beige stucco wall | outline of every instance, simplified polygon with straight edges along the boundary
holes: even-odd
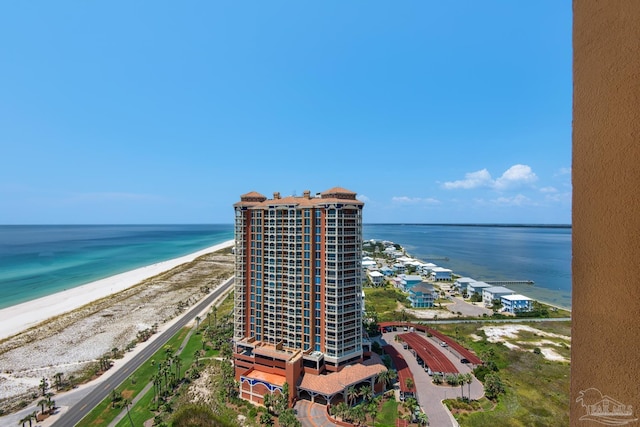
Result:
[[[573,167],[573,273],[571,391],[571,426],[603,426],[592,421],[579,420],[587,411],[576,399],[581,391],[593,388],[626,405],[633,405],[633,416],[640,419],[640,90],[640,0],[573,0],[574,22],[573,32],[574,54]],[[639,421],[628,425],[640,425]]]

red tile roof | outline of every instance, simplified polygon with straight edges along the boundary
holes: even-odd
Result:
[[[318,205],[324,205],[328,203],[346,203],[356,205],[364,205],[364,203],[356,199],[356,193],[340,187],[336,187],[321,193],[321,197],[313,197],[310,192],[305,191],[302,196],[289,196],[281,197],[277,192],[272,199],[268,199],[260,193],[254,191],[242,195],[240,201],[234,204],[234,207],[240,206],[255,207],[263,207],[275,205],[315,206]]]
[[[373,358],[362,363],[346,366],[341,371],[318,375],[306,373],[303,378],[299,388],[329,396],[343,391],[347,388],[360,382],[377,375],[381,372],[387,370],[378,357],[377,360]]]

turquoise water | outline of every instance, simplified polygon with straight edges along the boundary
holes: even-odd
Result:
[[[0,226],[0,308],[3,308],[144,266],[186,255],[233,238],[233,227],[229,225],[78,225],[48,226]]]
[[[128,225],[0,226],[0,309],[140,267],[182,256],[233,238],[233,226],[229,224],[217,225]],[[565,307],[571,307],[571,229],[567,227],[516,227],[492,226],[365,224],[363,230],[365,239],[391,240],[404,246],[412,256],[452,269],[455,273],[481,280],[535,280],[535,285],[508,286],[516,291],[540,300]],[[448,261],[433,259],[447,257]]]

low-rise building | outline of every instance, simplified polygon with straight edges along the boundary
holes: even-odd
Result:
[[[392,265],[392,269],[394,270],[396,274],[404,274],[406,270],[405,265],[400,263],[396,263]]]
[[[437,298],[437,294],[433,286],[425,282],[420,282],[422,283],[416,285],[409,289],[409,297],[408,297],[411,302],[412,307],[417,308],[429,308],[434,306],[434,302]]]
[[[379,271],[384,275],[387,276],[391,276],[394,272],[394,270],[387,266],[383,266]]]
[[[414,286],[421,283],[423,281],[422,277],[418,275],[413,275],[403,274],[399,277],[404,281],[403,286],[405,291],[407,291],[413,287]]]
[[[373,284],[374,286],[378,286],[382,284],[384,280],[385,275],[378,271],[369,271],[368,270],[367,275]]]
[[[467,287],[469,283],[473,283],[477,281],[476,280],[468,277],[459,277],[454,283],[455,287],[461,292],[467,290]]]
[[[500,300],[503,296],[508,295],[512,295],[516,293],[512,290],[501,286],[494,286],[482,289],[482,300],[485,306],[491,306],[494,299]]]
[[[484,288],[489,288],[493,286],[483,281],[476,281],[467,284],[467,289],[468,297],[471,297],[474,293],[478,293],[482,298],[482,292]]]
[[[426,276],[430,276],[433,269],[434,268],[439,267],[435,264],[431,263],[424,263],[421,267],[421,273]]]
[[[502,311],[510,313],[515,314],[519,312],[528,312],[533,310],[533,300],[530,298],[520,294],[514,294],[510,295],[505,295],[501,297],[501,301],[503,305]]]
[[[452,270],[441,267],[434,267],[431,271],[431,276],[434,281],[448,281],[452,280]]]

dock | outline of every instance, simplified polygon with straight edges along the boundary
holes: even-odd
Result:
[[[501,286],[506,285],[523,285],[521,284],[529,285],[533,285],[536,283],[532,280],[511,280],[509,281],[485,281],[485,283],[489,283],[488,284]]]

